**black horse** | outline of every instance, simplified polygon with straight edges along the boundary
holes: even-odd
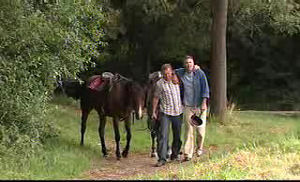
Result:
[[[116,73],[112,78],[105,78],[100,75],[95,75],[82,84],[78,81],[59,82],[60,87],[67,95],[76,99],[80,99],[80,104],[82,113],[81,120],[81,140],[80,144],[84,145],[84,136],[86,128],[86,123],[89,113],[94,109],[96,110],[99,116],[99,122],[100,122],[98,130],[100,138],[103,156],[107,157],[108,155],[106,147],[104,133],[105,135],[106,116],[109,116],[113,118],[113,126],[115,135],[116,147],[116,154],[118,161],[121,157],[120,148],[120,143],[119,122],[124,120],[125,128],[127,135],[127,142],[125,148],[122,153],[122,157],[127,157],[129,152],[131,137],[131,128],[130,117],[132,112],[135,112],[136,119],[141,119],[145,103],[145,89],[139,84]],[[103,82],[100,89],[90,89],[91,82],[96,79],[101,79]]]

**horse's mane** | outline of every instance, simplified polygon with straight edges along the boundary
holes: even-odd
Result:
[[[148,87],[146,101],[146,105],[148,116],[148,118],[150,118],[152,114],[152,101],[155,88],[156,82],[160,80],[162,77],[161,72],[159,71],[155,71],[157,72],[154,72],[150,74],[149,73],[148,82]],[[159,105],[158,106],[159,108]]]

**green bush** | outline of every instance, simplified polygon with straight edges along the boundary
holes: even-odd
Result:
[[[0,20],[0,98],[0,144],[2,153],[10,153],[4,151],[13,151],[20,154],[24,154],[28,155],[40,146],[46,139],[57,135],[58,131],[52,122],[46,119],[47,110],[46,105],[51,95],[54,85],[55,77],[62,74],[71,76],[75,76],[83,67],[89,61],[92,56],[96,56],[100,47],[105,45],[101,40],[103,35],[102,31],[103,17],[101,8],[94,3],[74,2],[64,1],[54,2],[25,0],[27,1],[11,0],[4,0],[0,2],[1,9]]]

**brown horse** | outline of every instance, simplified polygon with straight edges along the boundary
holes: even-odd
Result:
[[[91,80],[93,80],[98,77],[102,79],[100,75],[94,76],[86,82],[84,84],[80,84],[78,81],[60,82],[60,87],[65,91],[66,95],[72,97],[76,99],[80,99],[80,104],[82,113],[81,120],[81,140],[80,144],[83,145],[84,143],[84,136],[86,128],[86,123],[89,113],[94,109],[96,110],[99,116],[99,122],[100,122],[98,130],[100,138],[102,149],[103,156],[107,157],[108,155],[105,143],[105,135],[106,116],[109,116],[113,118],[113,126],[115,135],[116,147],[116,154],[118,161],[121,157],[120,148],[120,143],[119,122],[124,120],[125,128],[127,135],[127,142],[125,148],[122,153],[122,157],[127,157],[129,152],[131,137],[131,129],[130,116],[132,112],[135,112],[136,119],[141,119],[145,101],[145,91],[143,87],[138,83],[117,74],[108,81],[104,81],[105,85],[100,85],[103,87],[100,89],[91,89],[90,84]]]

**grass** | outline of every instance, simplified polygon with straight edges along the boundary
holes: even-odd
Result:
[[[274,145],[276,146],[246,148],[233,152],[229,155],[224,155],[212,159],[199,161],[195,161],[195,163],[179,170],[176,174],[172,174],[172,172],[166,172],[158,174],[153,178],[160,179],[183,179],[185,180],[190,179],[194,180],[195,179],[299,179],[300,172],[299,163],[300,159],[299,155],[299,151],[288,152],[284,151],[282,147]],[[283,142],[291,142],[299,146],[299,141],[290,138]],[[147,176],[141,179],[149,179]]]
[[[281,141],[280,145],[271,145],[268,147],[249,147],[230,153],[230,155],[224,155],[217,157],[204,159],[195,161],[195,162],[184,167],[177,166],[177,170],[172,169],[172,170],[159,173],[153,176],[136,176],[131,179],[178,179],[185,180],[208,179],[247,179],[262,179],[266,180],[279,179],[285,180],[290,179],[299,179],[300,175],[300,167],[299,163],[300,159],[299,150],[300,144],[298,139],[293,138],[289,138]],[[283,150],[290,147],[286,146],[282,143],[289,143],[297,146],[297,150],[290,151],[288,152]]]
[[[130,179],[178,179],[184,180],[207,179],[300,179],[300,137],[299,133],[300,129],[299,115],[295,116],[288,116],[265,114],[260,114],[251,112],[241,113],[234,114],[224,126],[216,123],[208,123],[206,136],[205,147],[208,151],[208,154],[183,167],[181,164],[171,165],[169,170],[165,171],[149,176],[135,176]]]
[[[174,164],[166,171],[147,176],[132,176],[131,179],[300,179],[300,144],[299,140],[300,134],[300,115],[282,115],[265,113],[249,112],[234,112],[224,124],[220,124],[212,121],[208,122],[206,133],[206,138],[204,147],[207,151],[207,155],[188,164]],[[47,119],[53,120],[60,132],[58,137],[47,141],[43,148],[28,158],[21,158],[17,156],[0,156],[0,161],[5,161],[0,164],[0,173],[1,179],[45,180],[70,179],[86,179],[85,172],[89,170],[93,167],[101,167],[101,160],[102,156],[98,133],[98,118],[95,111],[92,111],[88,119],[85,137],[85,144],[83,147],[79,145],[80,139],[80,116],[79,103],[71,99],[61,97],[54,100],[49,104],[50,111]],[[144,130],[147,126],[145,119],[141,121],[136,121],[132,127],[132,139],[130,153],[146,153],[150,152],[151,141],[149,132]],[[110,118],[108,118],[105,134],[109,154],[114,156],[115,148],[114,136],[112,124]],[[122,122],[120,126],[121,140],[121,146],[125,146],[125,130]]]
[[[94,163],[101,167],[100,160],[102,157],[100,142],[98,132],[98,117],[95,111],[92,111],[89,116],[85,136],[85,142],[84,146],[80,146],[80,120],[81,114],[79,108],[79,102],[66,97],[56,97],[49,105],[50,112],[47,119],[53,120],[59,130],[59,137],[48,140],[40,151],[37,151],[35,155],[27,159],[16,156],[1,156],[0,161],[5,161],[0,164],[0,179],[9,179],[40,180],[75,179],[80,179],[84,177],[84,172],[91,168],[92,163]],[[135,121],[132,128],[132,143],[130,153],[146,152],[150,151],[150,134],[144,130],[147,126],[145,121]],[[111,118],[108,118],[105,133],[106,144],[108,149],[109,155],[115,156],[115,145],[114,136]],[[121,142],[121,146],[124,147],[126,143],[126,133],[122,122],[120,126]]]

